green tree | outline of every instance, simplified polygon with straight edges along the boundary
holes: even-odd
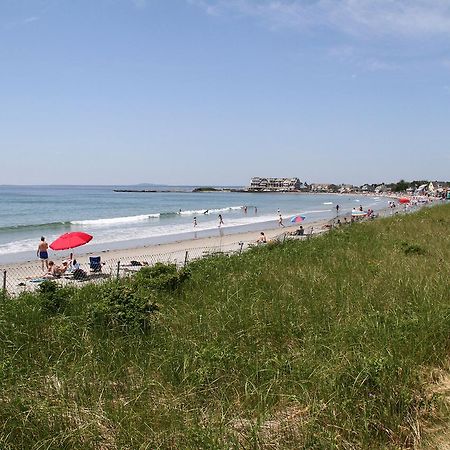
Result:
[[[395,184],[393,189],[395,192],[399,192],[404,191],[410,186],[410,183],[405,181],[406,180],[401,179],[400,181]]]

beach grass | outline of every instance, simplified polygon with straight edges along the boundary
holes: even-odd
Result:
[[[0,448],[55,449],[199,449],[265,448],[270,449],[401,449],[426,445],[427,438],[449,422],[450,412],[443,391],[437,388],[447,372],[450,347],[450,205],[442,205],[411,214],[343,227],[311,240],[262,245],[238,256],[216,255],[190,263],[184,271],[162,267],[136,278],[80,288],[57,288],[50,284],[39,292],[0,300],[1,393],[0,398]]]

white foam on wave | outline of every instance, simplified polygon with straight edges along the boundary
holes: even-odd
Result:
[[[178,214],[183,215],[198,215],[202,214],[207,210],[186,210],[178,213]]]
[[[231,207],[217,208],[208,209],[194,210],[187,210],[179,212],[180,215],[202,215],[200,214],[208,215],[213,214],[230,211],[240,210],[244,207],[240,206],[229,206]]]
[[[114,243],[135,240],[173,235],[218,229],[218,220],[210,216],[202,216],[198,218],[198,225],[194,228],[191,222],[187,223],[159,225],[155,224],[149,227],[130,227],[115,229],[113,233],[110,228],[98,228],[91,243],[95,245],[105,245],[109,243]],[[276,223],[277,217],[270,215],[260,215],[262,216],[244,217],[224,218],[225,223],[221,225],[222,229],[265,222],[271,222]],[[11,242],[0,246],[0,255],[20,253],[23,252],[35,252],[36,244],[35,239],[25,239],[20,241]],[[57,236],[49,236],[50,243]],[[82,251],[88,251],[84,246]]]
[[[156,221],[150,226],[140,226],[141,222],[148,219],[149,215],[86,221],[77,221],[78,225],[87,225],[91,228],[97,225],[92,244],[98,245],[151,238],[218,229],[218,219],[210,215],[200,215],[197,219],[198,225],[194,228],[192,222],[165,224],[161,221]],[[272,223],[275,227],[279,216],[275,214],[263,214],[258,216],[244,215],[224,215],[222,229],[228,229],[236,227],[261,223]],[[0,255],[28,252],[36,253],[36,239],[25,239],[0,245]],[[291,225],[289,221],[291,217],[301,214],[306,215],[311,214],[330,213],[332,209],[323,209],[319,210],[283,212],[283,217],[286,225]],[[137,224],[126,227],[115,227],[113,225],[128,222]],[[48,236],[48,242],[53,240],[58,236]],[[88,251],[85,246],[81,252]],[[233,207],[238,210],[241,207]],[[230,210],[228,207],[225,211]]]
[[[145,221],[149,219],[159,218],[161,214],[157,213],[152,214],[140,215],[135,216],[121,217],[112,218],[96,219],[89,220],[71,221],[71,225],[79,225],[86,226],[84,225],[95,226],[106,226],[114,224],[129,223],[140,222]]]
[[[3,244],[0,245],[0,255],[4,255],[14,253],[18,253],[35,250],[37,246],[35,239],[23,239],[25,240],[14,241]]]
[[[323,205],[329,205],[333,204],[333,202],[323,202]]]

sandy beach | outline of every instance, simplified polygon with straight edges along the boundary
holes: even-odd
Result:
[[[82,269],[89,273],[89,256],[101,256],[103,277],[122,276],[138,270],[140,266],[134,264],[152,265],[158,262],[167,263],[174,263],[181,266],[188,262],[214,252],[223,252],[230,253],[244,251],[257,243],[261,230],[257,230],[233,233],[225,228],[218,228],[215,236],[204,237],[193,239],[185,239],[173,242],[154,245],[142,245],[123,249],[114,249],[97,252],[85,252],[89,247],[79,247],[73,250],[75,259],[80,263]],[[3,275],[3,285],[11,293],[16,293],[22,290],[34,289],[42,280],[43,272],[41,266],[41,261],[37,259],[24,262],[5,264],[0,265],[0,270]],[[267,241],[286,239],[284,238],[302,225],[306,236],[319,234],[329,230],[330,224],[336,221],[338,217],[331,219],[324,219],[293,224],[285,218],[285,227],[281,227],[274,221],[263,228]],[[70,251],[66,250],[50,256],[49,260],[53,260],[57,265],[61,265],[62,261],[68,258]],[[343,222],[345,216],[349,222],[351,215],[341,214],[338,218]],[[378,210],[381,216],[393,213],[385,210]],[[89,277],[95,282],[95,276]]]
[[[89,273],[89,256],[101,256],[102,266],[102,274],[110,276],[121,276],[133,271],[137,268],[132,266],[130,261],[137,261],[143,264],[153,265],[157,262],[174,263],[180,266],[184,264],[185,260],[189,261],[200,258],[212,252],[236,252],[243,251],[257,243],[261,231],[251,231],[233,234],[228,234],[223,230],[218,229],[217,236],[186,240],[169,243],[122,249],[108,250],[97,253],[89,253],[83,252],[83,247],[74,250],[74,256],[84,270]],[[0,270],[6,278],[6,288],[8,292],[13,293],[33,289],[38,285],[44,273],[41,268],[41,261],[37,259],[25,262],[0,265]],[[302,225],[305,231],[305,235],[322,233],[327,230],[326,224],[330,222],[328,219],[300,224],[288,224],[284,227],[269,227],[263,231],[268,241],[283,239],[285,235],[297,229]],[[67,258],[70,251],[60,251],[60,257],[53,260],[57,265]]]
[[[100,255],[103,262],[108,263],[112,261],[137,259],[137,260],[169,254],[183,253],[190,250],[205,250],[209,249],[226,251],[239,248],[242,241],[244,247],[256,243],[261,231],[251,231],[239,233],[228,234],[224,231],[217,230],[217,236],[194,239],[182,240],[174,242],[161,244],[135,247],[124,249],[119,249],[107,250],[100,252],[83,252],[83,246],[73,250],[75,257],[80,264],[84,265],[89,263],[89,256]],[[263,230],[268,241],[276,239],[286,233],[292,232],[301,225],[305,228],[305,233],[310,233],[312,228],[314,233],[321,231],[323,226],[330,221],[322,220],[303,224],[286,224],[284,228],[279,226],[275,227],[269,227]],[[0,265],[0,270],[23,268],[28,268],[35,266],[40,269],[41,262],[37,259],[34,261],[30,261],[18,263],[4,264]],[[56,263],[66,259],[70,252],[70,250],[60,252],[60,257],[55,260]]]

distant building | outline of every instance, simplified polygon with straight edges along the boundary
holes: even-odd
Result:
[[[361,192],[365,193],[374,192],[375,188],[371,185],[367,184],[365,184],[360,188]]]
[[[391,189],[387,187],[383,182],[382,184],[377,186],[375,189],[375,193],[379,194],[389,192],[391,191]]]
[[[428,187],[428,192],[431,194],[433,194],[437,192],[439,188],[439,186],[437,182],[429,182]]]
[[[302,184],[298,178],[274,178],[252,177],[248,190],[253,191],[297,191],[302,188]]]
[[[342,193],[347,193],[354,192],[356,187],[351,184],[341,184],[339,188],[339,192]]]
[[[428,184],[423,184],[416,188],[414,195],[423,195],[427,192],[427,188]]]
[[[331,189],[331,184],[323,183],[314,183],[310,185],[310,190],[313,192],[329,192],[333,189]]]

